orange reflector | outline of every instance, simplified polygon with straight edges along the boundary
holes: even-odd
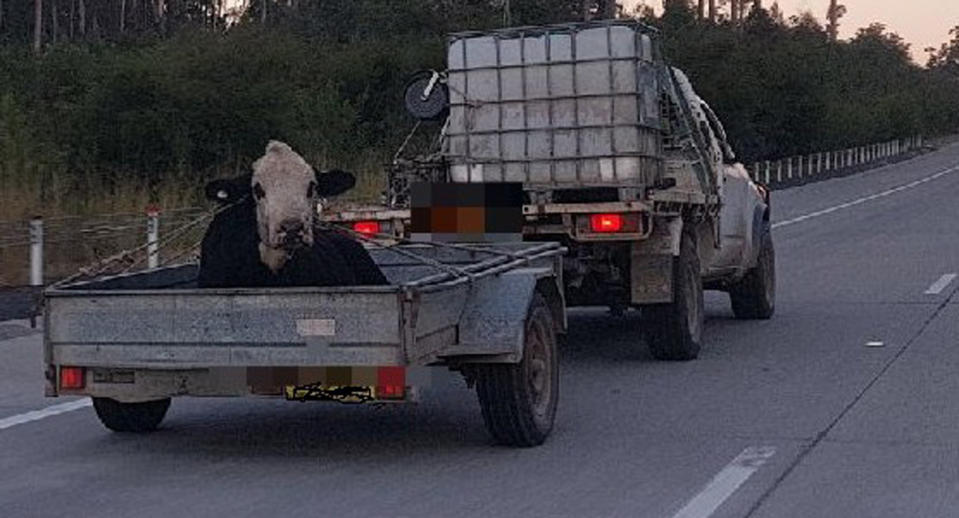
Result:
[[[80,367],[60,367],[60,387],[63,389],[81,389],[85,386],[84,373],[85,375],[84,368]]]
[[[362,221],[354,223],[353,228],[354,231],[362,234],[369,235],[380,234],[380,223],[377,221]]]
[[[623,217],[619,214],[595,214],[590,216],[590,222],[591,230],[598,233],[609,232],[620,232],[623,227]]]
[[[377,369],[377,378],[376,397],[379,399],[403,399],[405,392],[405,367],[381,367]]]

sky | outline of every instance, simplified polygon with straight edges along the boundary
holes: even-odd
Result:
[[[959,0],[839,0],[847,9],[847,13],[841,21],[840,36],[846,38],[853,36],[858,28],[864,27],[874,22],[884,23],[892,32],[896,32],[912,45],[911,49],[915,60],[922,64],[926,64],[927,56],[923,49],[932,46],[938,48],[941,44],[950,40],[949,30],[959,24]],[[787,17],[807,10],[811,11],[819,20],[824,21],[830,0],[777,0]],[[622,0],[628,7],[644,3],[658,9],[662,4],[662,0]],[[763,5],[768,8],[774,0],[763,0]]]

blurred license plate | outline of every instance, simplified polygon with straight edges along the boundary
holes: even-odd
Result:
[[[333,401],[356,404],[377,401],[402,401],[407,399],[408,393],[406,382],[406,369],[402,367],[328,367],[299,374],[297,380],[290,380],[283,385],[286,399],[300,401]]]
[[[319,384],[298,386],[288,385],[284,387],[284,394],[287,400],[296,401],[333,401],[350,404],[358,404],[379,401],[402,401],[406,399],[407,391],[400,387],[352,386],[330,386]]]

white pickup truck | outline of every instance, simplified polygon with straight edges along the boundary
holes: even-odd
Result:
[[[454,34],[449,39],[446,71],[421,74],[410,83],[405,97],[408,111],[422,121],[437,121],[439,153],[394,161],[384,205],[326,212],[326,220],[354,225],[354,229],[402,236],[409,225],[408,190],[411,182],[522,182],[525,193],[523,238],[528,241],[561,241],[569,250],[562,275],[567,305],[608,305],[616,314],[632,306],[643,311],[642,328],[654,357],[665,360],[696,359],[703,341],[703,288],[728,291],[735,316],[746,319],[770,319],[775,306],[775,270],[768,189],[752,181],[732,151],[719,118],[696,93],[684,72],[665,64],[656,30],[635,21],[620,20],[558,26],[528,27]]]

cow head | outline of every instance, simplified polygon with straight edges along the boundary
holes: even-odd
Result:
[[[225,203],[237,202],[249,196],[255,204],[261,261],[275,273],[285,264],[287,258],[298,248],[312,246],[314,237],[313,232],[317,197],[333,196],[344,192],[355,186],[355,176],[345,171],[335,170],[318,173],[298,154],[285,143],[272,141],[267,146],[265,154],[253,164],[253,173],[236,179],[211,181],[206,188],[207,197]]]

